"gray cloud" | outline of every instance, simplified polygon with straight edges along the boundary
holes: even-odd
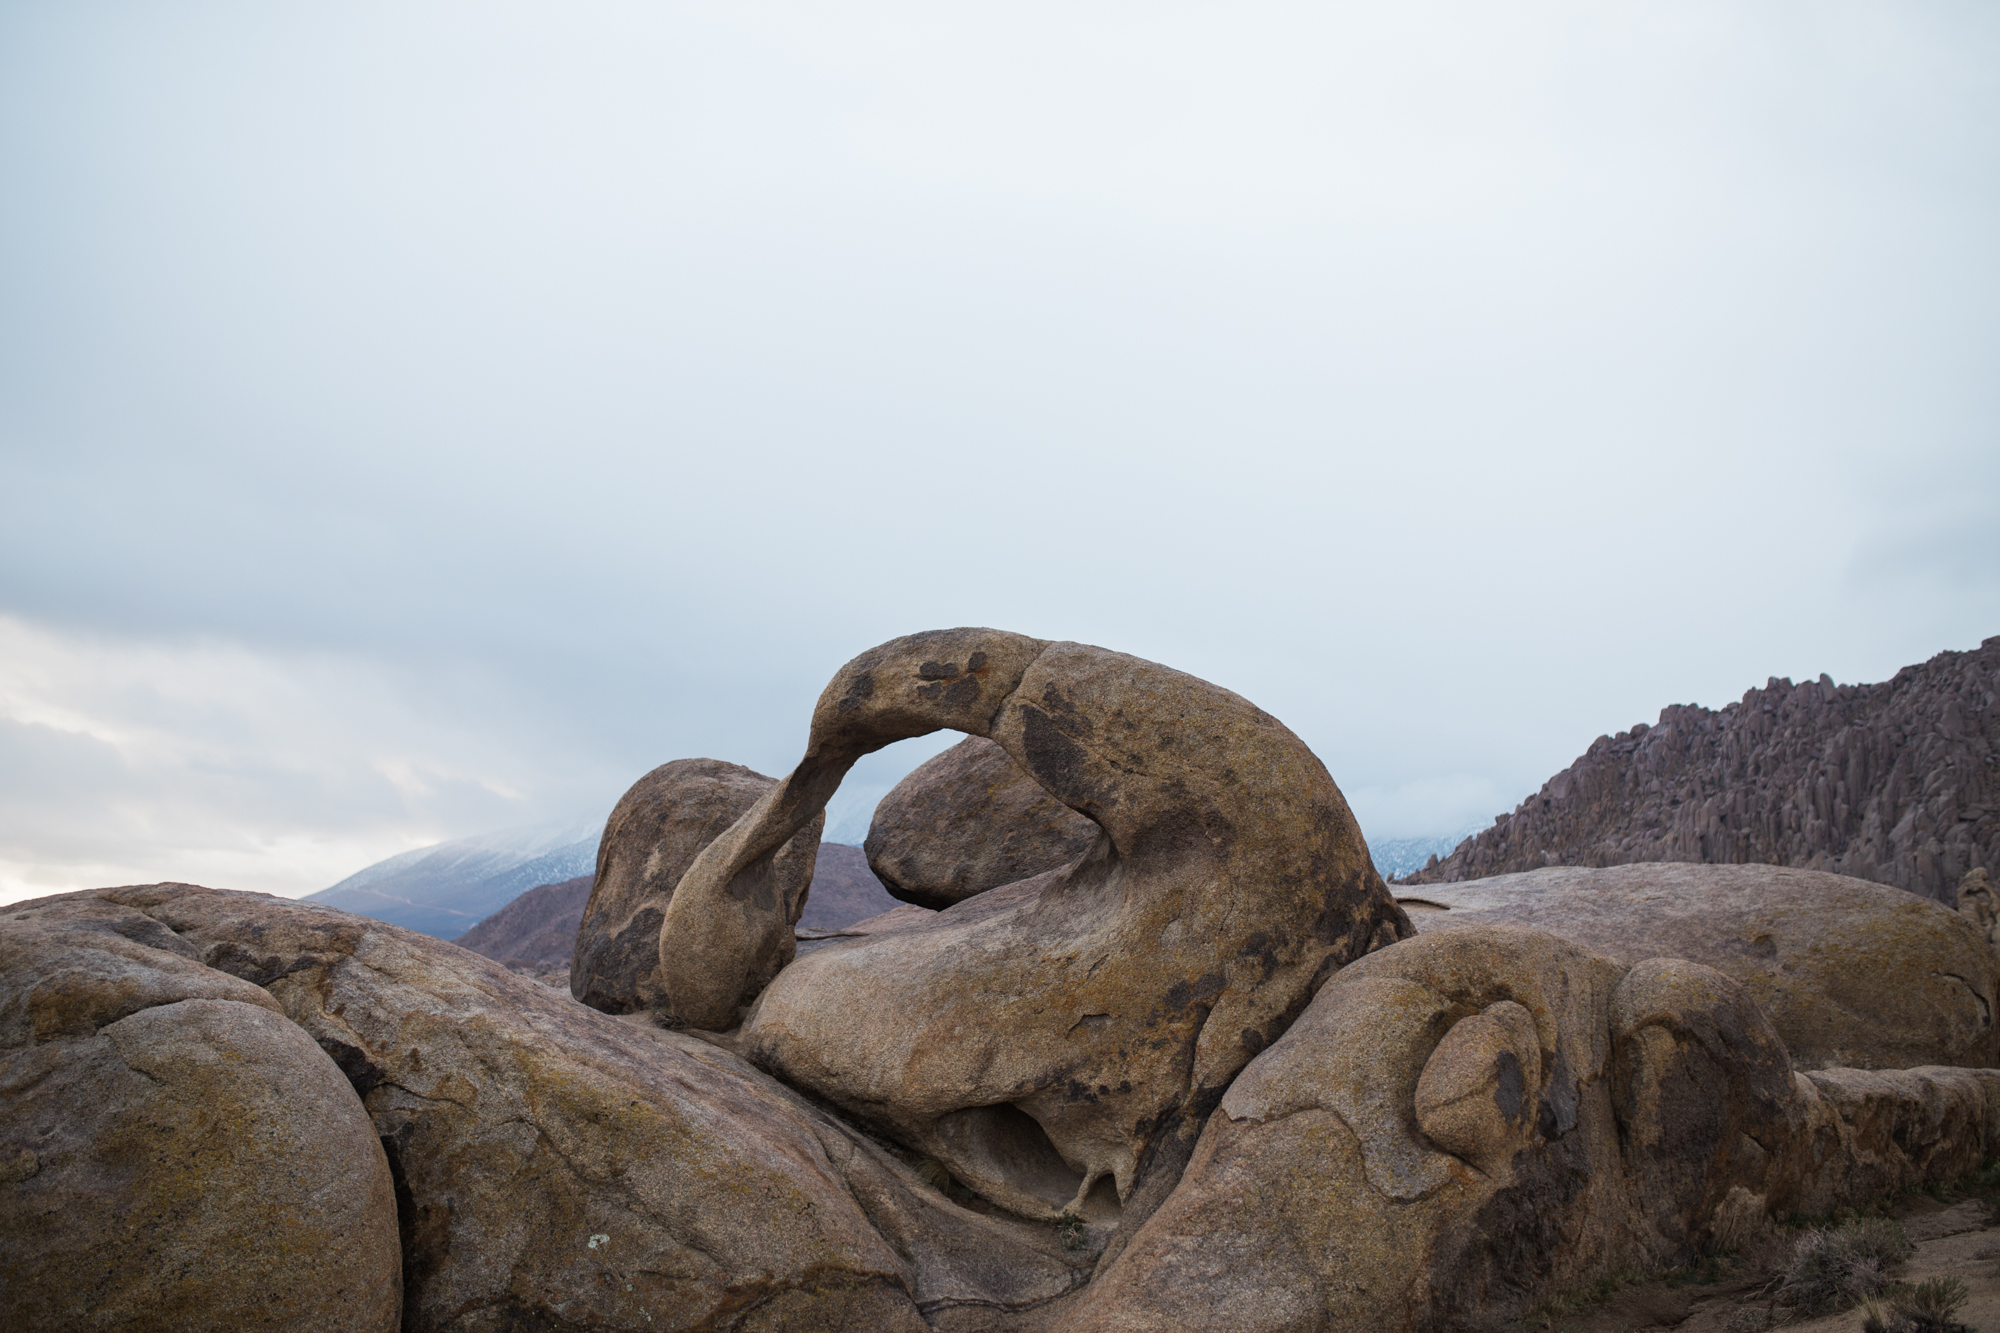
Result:
[[[1510,10],[1451,4],[1371,9],[744,7],[14,8],[0,24],[0,610],[52,677],[8,677],[9,776],[47,795],[0,850],[21,885],[182,863],[295,892],[422,839],[600,812],[638,772],[680,754],[718,754],[777,774],[795,761],[818,687],[853,652],[910,629],[975,622],[1107,644],[1219,680],[1282,716],[1320,752],[1377,837],[1452,831],[1509,805],[1590,742],[1676,701],[1722,702],[1773,673],[1863,680],[2000,630],[2000,592],[1973,542],[1994,505],[2000,19],[1975,6]],[[203,665],[237,685],[163,716],[141,686]],[[855,774],[852,806],[922,756],[912,748]],[[174,742],[103,750],[131,729]]]

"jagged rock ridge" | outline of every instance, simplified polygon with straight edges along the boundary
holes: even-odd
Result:
[[[1778,677],[1719,711],[1684,704],[1665,708],[1656,724],[1601,738],[1513,812],[1404,883],[1454,882],[1559,865],[1594,867],[1664,861],[1778,865],[1826,871],[1887,883],[1951,905],[1959,879],[1974,868],[2000,868],[2000,636],[1969,652],[1944,652],[1877,685],[1836,685],[1826,676],[1799,686]]]

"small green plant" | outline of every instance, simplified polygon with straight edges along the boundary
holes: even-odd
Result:
[[[1891,1299],[1886,1309],[1872,1297],[1864,1300],[1864,1333],[1972,1333],[1967,1327],[1952,1318],[1971,1296],[1963,1281],[1949,1277],[1936,1277],[1903,1289]]]
[[[1085,1249],[1088,1244],[1087,1226],[1083,1218],[1070,1211],[1066,1210],[1057,1216],[1054,1226],[1057,1234],[1066,1249],[1074,1251]]]

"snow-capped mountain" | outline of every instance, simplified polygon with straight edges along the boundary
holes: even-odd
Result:
[[[532,887],[594,873],[600,824],[545,826],[501,831],[412,850],[376,863],[308,899],[450,940],[458,936]]]

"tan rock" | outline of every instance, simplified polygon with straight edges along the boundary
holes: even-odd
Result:
[[[1739,1229],[1810,1161],[1814,1111],[1796,1092],[1784,1047],[1743,989],[1710,967],[1664,959],[1629,969],[1544,933],[1494,927],[1433,933],[1374,953],[1335,974],[1289,1033],[1239,1075],[1209,1123],[1179,1188],[1065,1315],[1063,1333],[1164,1328],[1242,1332],[1336,1328],[1435,1330],[1498,1327],[1542,1299],[1622,1267],[1650,1267],[1690,1256],[1723,1224]],[[1802,1148],[1783,1164],[1757,1147],[1758,1139]],[[1820,1135],[1838,1150],[1837,1129]]]
[[[571,994],[592,1007],[614,1014],[649,1010],[660,1004],[659,958],[661,922],[675,887],[701,850],[776,785],[774,780],[739,765],[711,759],[684,759],[665,764],[644,776],[621,798],[608,820],[599,851],[598,865],[570,964]],[[762,936],[760,950],[746,963],[747,975],[758,989],[794,956],[789,926],[799,919],[814,872],[823,816],[802,826],[741,889],[770,902],[789,928]]]
[[[1531,1014],[1517,1003],[1504,999],[1453,1025],[1426,1062],[1416,1089],[1414,1107],[1419,1128],[1435,1145],[1489,1171],[1501,1168],[1527,1141],[1534,1120],[1527,1090],[1541,1085],[1540,1045]]]
[[[1417,928],[1427,931],[1505,924],[1547,930],[1624,964],[1661,956],[1702,962],[1737,980],[1768,1015],[1801,1067],[1901,1068],[1938,1063],[1988,1067],[2000,1060],[2000,1036],[1993,1019],[2000,996],[2000,963],[1964,915],[1901,890],[1842,876],[1776,867],[1655,863],[1594,869],[1561,867],[1456,883],[1426,885],[1403,899]]]
[[[394,1194],[386,1159],[360,1101],[332,1061],[261,989],[193,962],[191,947],[142,913],[87,898],[20,904],[0,911],[0,1288],[8,1330],[341,1331],[391,1333],[401,1324],[400,1267]]]
[[[735,1056],[684,1034],[602,1014],[455,946],[385,924],[302,903],[172,885],[99,892],[170,926],[211,964],[258,983],[346,1069],[392,1158],[403,1195],[407,1332],[491,1333],[529,1327],[656,1331],[709,1328],[922,1330],[990,1326],[1058,1300],[1086,1278],[1088,1255],[1066,1252],[1050,1228],[968,1210],[943,1196],[907,1164]]]
[[[918,766],[877,804],[865,844],[871,868],[896,897],[920,906],[939,910],[986,890],[1033,877],[1069,864],[1088,852],[1102,834],[1097,825],[1050,796],[998,743],[975,735]]]
[[[820,697],[805,757],[789,778],[707,848],[678,886],[661,934],[662,967],[675,1011],[695,1026],[729,1026],[756,937],[783,925],[732,887],[820,810],[856,757],[901,738],[947,727],[990,737],[1053,796],[1105,830],[1093,853],[1061,870],[983,893],[901,928],[828,944],[786,969],[758,1000],[739,1036],[751,1058],[937,1158],[980,1193],[1024,1215],[1050,1217],[1065,1209],[1128,1226],[1170,1188],[1201,1121],[1246,1060],[1282,1033],[1329,970],[1409,930],[1370,863],[1359,831],[1325,768],[1287,728],[1239,696],[1176,671],[1103,649],[982,630],[951,630],[899,639],[850,662]]]
[[[2000,1070],[1932,1066],[1901,1070],[1822,1069],[1795,1075],[1796,1090],[1803,1107],[1803,1126],[1774,1147],[1786,1157],[1780,1166],[1787,1188],[1773,1192],[1774,1207],[1782,1200],[1781,1210],[1816,1216],[1911,1189],[1953,1184],[1989,1161],[2000,1148]]]
[[[1178,1188],[1060,1318],[1058,1333],[1127,1333],[1168,1327],[1188,1333],[1290,1333],[1349,1328],[1403,1332],[1503,1328],[1541,1301],[1621,1269],[1662,1267],[1768,1226],[1771,1213],[1823,1213],[1906,1188],[1955,1182],[2000,1145],[2000,1070],[1793,1071],[1781,1038],[1744,988],[1714,968],[1679,959],[1654,958],[1628,968],[1545,933],[1491,926],[1432,932],[1376,952],[1335,974],[1290,1031],[1239,1075],[1208,1124]]]

